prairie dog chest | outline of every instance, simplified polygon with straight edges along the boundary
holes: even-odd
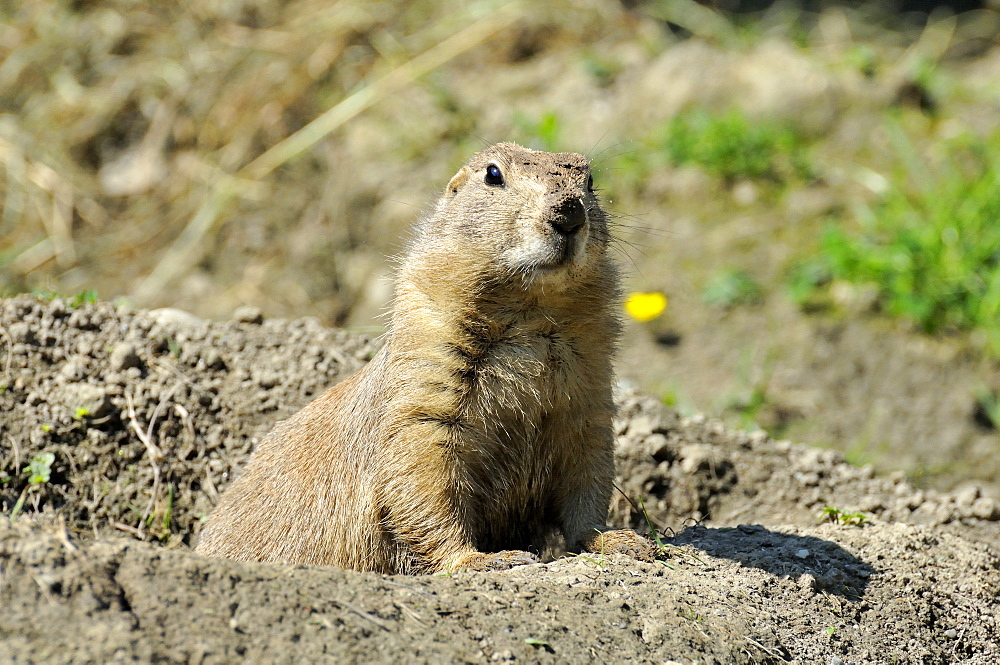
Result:
[[[476,365],[476,379],[471,392],[472,401],[484,415],[513,417],[531,427],[553,410],[564,408],[580,390],[579,384],[586,370],[578,349],[578,342],[563,331],[549,327],[526,327],[512,329],[498,339],[486,345]]]

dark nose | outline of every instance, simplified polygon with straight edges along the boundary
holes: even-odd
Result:
[[[553,212],[552,225],[560,234],[568,236],[574,234],[585,222],[586,216],[582,202],[577,198],[569,198],[562,202]]]

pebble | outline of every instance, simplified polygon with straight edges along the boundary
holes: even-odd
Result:
[[[140,367],[141,361],[134,346],[128,342],[123,342],[116,345],[112,351],[109,358],[109,363],[112,370],[124,370],[133,367]]]
[[[259,308],[251,306],[242,306],[235,309],[233,315],[233,319],[238,322],[253,324],[259,324],[263,323],[264,319],[263,313]]]
[[[59,371],[59,375],[63,378],[69,381],[78,381],[82,379],[86,376],[86,365],[84,360],[80,358],[72,358],[65,363]]]
[[[795,551],[795,556],[800,559],[805,559],[809,557],[811,553],[808,549],[799,549]]]
[[[818,580],[812,574],[803,574],[798,578],[797,583],[800,590],[800,595],[805,596],[810,596],[816,593],[820,587]]]
[[[8,326],[8,333],[14,342],[21,342],[27,344],[35,344],[37,340],[35,333],[27,322],[17,322]]]
[[[956,629],[948,629],[944,631],[945,638],[946,637],[950,639],[953,639],[957,637],[958,633]]]
[[[85,383],[74,383],[64,387],[61,392],[61,403],[74,414],[80,412],[91,418],[101,418],[110,412],[112,404],[105,389],[97,386]]]
[[[201,324],[203,320],[192,314],[176,308],[158,308],[160,309],[151,310],[146,313],[148,317],[167,330],[176,333],[181,332]]]
[[[971,507],[978,498],[980,498],[980,488],[976,485],[972,485],[961,488],[954,493],[954,500],[957,505],[963,507]]]
[[[715,457],[716,449],[712,446],[705,444],[689,444],[681,447],[679,454],[681,461],[680,466],[682,471],[689,474],[693,473],[701,469],[710,469],[713,465],[712,463]]]
[[[980,497],[971,505],[971,514],[981,519],[995,521],[1000,520],[1000,506],[994,499],[987,497]]]

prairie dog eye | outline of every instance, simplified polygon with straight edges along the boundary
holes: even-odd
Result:
[[[594,190],[594,182],[593,177],[592,175],[588,175],[587,188],[588,192],[593,192]]]
[[[494,186],[504,186],[504,178],[502,173],[498,166],[494,164],[490,164],[486,170],[484,181],[487,185]]]

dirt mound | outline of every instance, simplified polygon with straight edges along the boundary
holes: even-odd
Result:
[[[0,301],[0,510],[18,520],[0,519],[0,662],[252,661],[479,662],[693,661],[706,662],[997,662],[1000,658],[999,506],[971,490],[956,495],[917,490],[900,477],[877,478],[870,468],[850,467],[838,454],[770,440],[764,433],[730,432],[714,421],[683,419],[653,400],[622,387],[619,395],[618,484],[625,494],[613,506],[613,521],[646,529],[646,517],[666,533],[663,559],[651,564],[596,555],[560,559],[503,573],[461,573],[451,576],[391,577],[301,566],[253,565],[201,558],[188,551],[203,518],[264,430],[369,358],[376,342],[304,321],[265,321],[254,311],[242,311],[230,322],[210,323],[174,310],[131,312],[111,306],[22,297]],[[828,506],[833,520],[821,524],[818,515]]]

